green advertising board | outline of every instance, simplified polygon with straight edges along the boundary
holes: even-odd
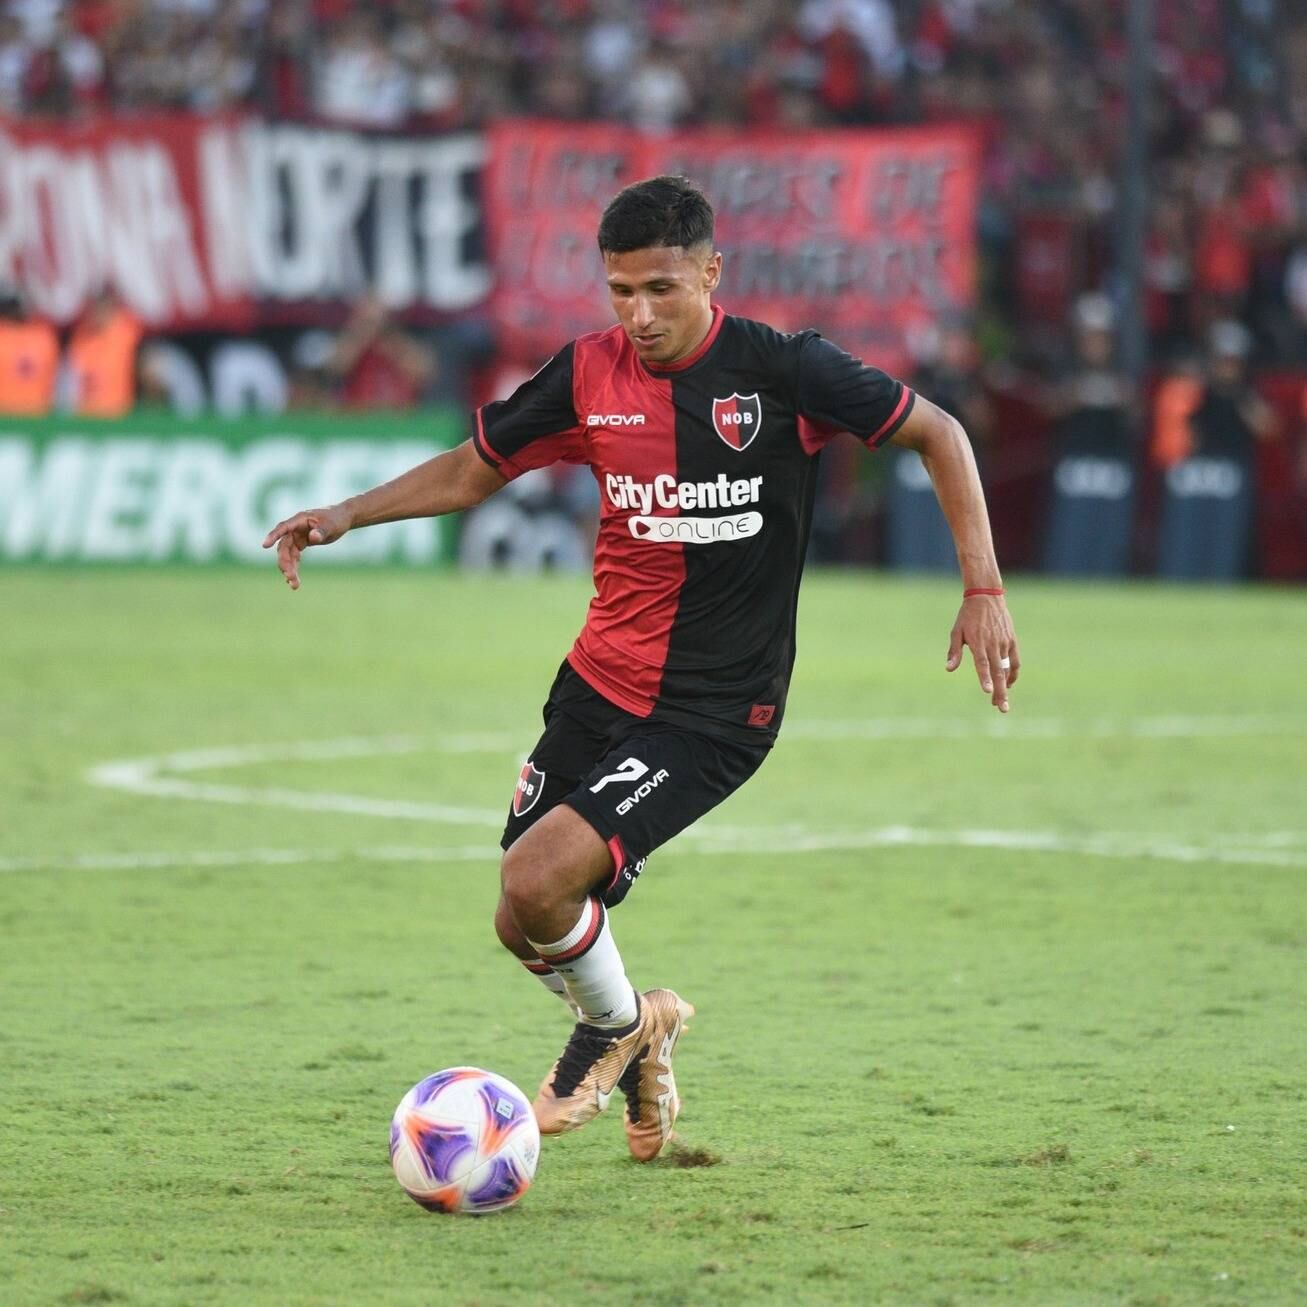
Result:
[[[287,414],[274,417],[181,420],[161,413],[143,413],[118,421],[0,418],[0,563],[86,562],[121,563],[184,562],[267,562],[260,543],[269,527],[298,509],[332,503],[386,480],[462,441],[467,435],[467,415],[452,409],[400,415]],[[422,519],[377,527],[351,535],[323,554],[322,561],[338,565],[432,565],[452,558],[454,534],[448,519]]]

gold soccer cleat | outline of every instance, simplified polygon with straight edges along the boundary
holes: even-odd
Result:
[[[646,1032],[635,1054],[629,1061],[618,1083],[626,1097],[627,1107],[624,1122],[630,1153],[639,1162],[651,1161],[659,1155],[670,1139],[680,1107],[672,1066],[672,1059],[678,1040],[696,1009],[670,990],[654,989],[642,995],[641,1028]]]
[[[636,1021],[629,1028],[613,1030],[578,1022],[561,1056],[543,1080],[533,1106],[541,1134],[561,1134],[586,1124],[606,1108],[620,1078],[633,1058],[650,1039],[648,1004],[640,1000]]]

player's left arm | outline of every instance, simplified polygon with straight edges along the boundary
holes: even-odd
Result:
[[[953,536],[965,590],[1002,590],[1002,581],[994,550],[986,502],[970,442],[959,421],[918,394],[909,414],[891,438],[893,443],[915,451],[921,457]],[[1019,645],[1002,593],[974,595],[963,600],[951,633],[946,669],[953,672],[961,663],[963,645],[970,647],[981,687],[1000,711],[1008,712],[1008,689],[1017,679],[1020,667]]]

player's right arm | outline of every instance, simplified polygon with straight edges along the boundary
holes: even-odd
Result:
[[[293,590],[299,588],[298,563],[304,548],[331,544],[353,528],[411,518],[441,515],[475,507],[517,475],[558,461],[585,462],[586,454],[573,398],[572,365],[573,345],[567,345],[506,400],[488,403],[475,414],[473,439],[414,468],[393,480],[333,506],[302,511],[276,525],[264,539],[263,548],[277,547],[278,566]]]
[[[301,511],[274,526],[263,541],[263,548],[277,547],[278,566],[292,589],[299,589],[298,564],[304,548],[331,544],[353,528],[419,517],[439,516],[476,506],[505,484],[507,480],[479,456],[470,440],[415,467],[393,480],[331,506]]]

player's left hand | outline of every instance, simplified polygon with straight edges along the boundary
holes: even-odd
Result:
[[[945,670],[953,672],[961,665],[963,645],[970,648],[981,687],[998,711],[1006,713],[1009,709],[1008,690],[1017,680],[1020,667],[1019,651],[1011,618],[1002,596],[976,595],[963,601],[951,633]]]

